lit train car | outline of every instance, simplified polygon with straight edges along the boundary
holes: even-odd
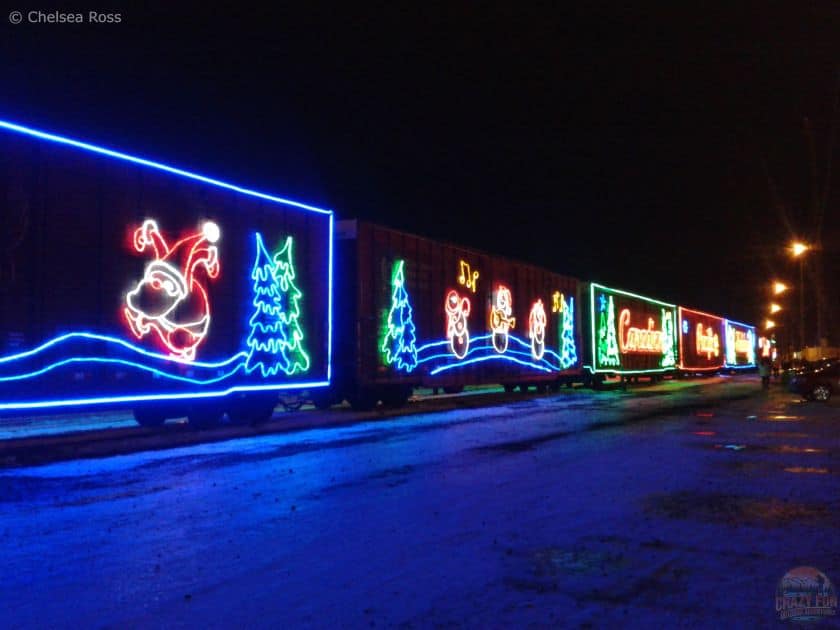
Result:
[[[725,319],[725,358],[724,367],[730,370],[750,369],[756,367],[756,352],[757,340],[755,326]]]
[[[397,231],[362,221],[347,220],[338,223],[336,247],[336,288],[337,304],[335,346],[335,383],[328,398],[319,393],[315,402],[322,407],[346,398],[355,408],[368,408],[380,401],[398,405],[405,401],[414,387],[423,386],[457,392],[467,385],[502,384],[508,389],[531,386],[546,387],[581,379],[581,342],[579,310],[579,280],[530,265]]]
[[[330,380],[333,216],[330,211],[268,195],[127,154],[0,121],[0,181],[3,188],[4,247],[0,259],[0,412],[14,412],[108,404],[132,406],[141,424],[160,425],[167,417],[187,415],[196,424],[212,424],[223,415],[254,419],[271,415],[280,390],[307,390],[327,386]]]
[[[688,373],[714,373],[724,368],[726,355],[725,347],[726,333],[725,318],[700,311],[678,306],[679,326],[679,341],[680,371]]]
[[[609,376],[635,377],[641,375],[647,375],[656,381],[663,375],[675,372],[680,361],[677,331],[677,305],[595,283],[590,283],[587,293],[585,320],[587,325],[586,354],[587,366],[598,382]]]

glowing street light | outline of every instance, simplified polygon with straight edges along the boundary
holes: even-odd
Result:
[[[804,294],[805,290],[804,283],[804,259],[803,255],[810,249],[810,246],[800,241],[794,241],[790,246],[790,250],[793,258],[799,260],[799,284],[798,288],[799,298],[799,328],[800,346],[804,349],[806,345],[805,336],[805,317]]]
[[[801,242],[798,241],[791,244],[790,248],[792,252],[793,257],[797,258],[809,250],[809,246]]]
[[[769,319],[765,319],[765,329],[768,330],[775,328],[776,325],[775,322]]]
[[[788,287],[782,282],[776,281],[773,285],[773,290],[775,295],[779,295],[787,291]]]
[[[772,314],[774,314],[782,310],[781,306],[775,303],[771,303],[770,308],[771,315]]]

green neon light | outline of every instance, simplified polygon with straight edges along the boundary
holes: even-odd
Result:
[[[598,354],[597,363],[604,366],[620,366],[620,360],[616,334],[615,317],[615,309],[613,296],[609,296],[608,301],[602,293],[599,302],[599,319],[597,352]]]
[[[290,235],[274,257],[274,261],[277,269],[275,277],[279,282],[281,292],[285,295],[288,308],[279,315],[287,326],[287,355],[290,360],[290,366],[286,373],[292,375],[298,372],[306,372],[310,365],[310,359],[303,346],[304,336],[300,322],[300,301],[303,295],[294,282],[296,276],[293,258],[293,239]]]
[[[590,323],[591,345],[593,349],[593,366],[584,366],[593,373],[638,374],[660,373],[672,371],[676,366],[677,361],[675,315],[671,316],[667,325],[663,314],[663,353],[659,368],[636,370],[621,370],[615,331],[615,308],[612,294],[621,295],[637,299],[663,307],[667,307],[667,312],[676,313],[676,305],[633,293],[608,287],[595,283],[590,283]],[[596,327],[596,307],[599,315],[598,325]],[[600,300],[596,306],[596,293],[599,293]]]
[[[674,318],[673,311],[667,310],[663,308],[661,311],[661,323],[663,335],[662,340],[663,350],[661,364],[662,368],[671,368],[676,366],[676,354],[675,350],[676,344]]]
[[[410,373],[418,363],[416,343],[416,332],[408,293],[405,287],[404,266],[404,260],[395,260],[392,269],[391,283],[392,289],[391,306],[384,323],[382,341],[379,347],[385,363],[389,365],[396,364],[396,369]]]
[[[567,369],[574,365],[577,361],[577,356],[574,332],[574,297],[570,296],[568,302],[563,302],[562,307],[561,342],[560,363],[562,369]]]

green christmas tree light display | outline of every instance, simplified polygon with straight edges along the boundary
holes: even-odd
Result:
[[[602,293],[599,299],[599,307],[600,315],[598,331],[598,345],[597,349],[598,363],[601,366],[614,367],[620,365],[619,353],[616,334],[615,319],[615,310],[614,301],[611,295],[608,300]]]
[[[393,263],[391,282],[392,290],[391,307],[385,319],[384,334],[380,348],[385,362],[390,365],[395,364],[397,369],[403,371],[410,372],[417,366],[416,332],[408,293],[405,287],[404,266],[404,260],[397,260]]]
[[[560,361],[562,369],[567,369],[572,366],[577,362],[576,346],[574,336],[574,297],[570,296],[568,302],[562,302],[562,319],[561,346]]]
[[[266,249],[261,235],[257,232],[256,237],[257,254],[251,275],[253,282],[253,300],[254,312],[249,321],[251,329],[246,342],[250,350],[246,363],[247,372],[251,372],[259,368],[263,377],[275,375],[279,371],[287,371],[290,362],[285,352],[288,341],[285,324],[281,317],[283,310],[283,302],[280,288],[274,277],[275,266]]]
[[[274,257],[275,269],[275,278],[286,301],[287,308],[280,315],[281,320],[287,325],[288,340],[285,348],[290,364],[285,373],[291,375],[308,371],[310,364],[310,359],[304,348],[304,335],[300,321],[300,301],[303,296],[295,283],[296,275],[293,256],[293,238],[289,236]]]
[[[303,346],[304,335],[300,323],[300,301],[302,294],[294,283],[295,277],[292,248],[293,238],[288,236],[281,249],[272,258],[267,251],[261,234],[256,233],[256,256],[251,275],[253,282],[253,314],[249,321],[251,329],[247,341],[249,352],[246,362],[246,370],[250,372],[259,369],[263,377],[272,376],[281,371],[288,375],[307,371],[311,362]]]
[[[662,353],[661,367],[672,367],[676,365],[675,338],[675,324],[672,310],[662,309],[661,312],[662,334]]]

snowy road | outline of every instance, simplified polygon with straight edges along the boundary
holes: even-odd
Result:
[[[793,566],[812,565],[840,582],[840,552],[835,539],[840,520],[839,407],[799,404],[780,391],[714,406],[709,394],[694,401],[694,409],[664,416],[657,396],[590,396],[574,393],[338,426],[272,434],[170,449],[0,471],[0,533],[4,557],[0,569],[0,606],[6,627],[383,627],[554,625],[775,625],[775,583]]]

